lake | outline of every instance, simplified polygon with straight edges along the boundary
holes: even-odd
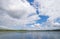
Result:
[[[58,31],[32,31],[20,32],[16,32],[8,31],[10,32],[4,31],[0,31],[0,39],[60,39],[60,32]]]

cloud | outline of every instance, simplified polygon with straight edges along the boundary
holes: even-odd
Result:
[[[26,0],[21,1],[23,0],[0,0],[0,26],[8,27],[9,28],[18,29],[18,27],[21,27],[19,29],[29,29],[27,30],[32,29],[37,30],[42,29],[40,30],[47,29],[53,29],[55,25],[56,26],[57,26],[59,27],[55,27],[55,29],[60,27],[60,23],[55,21],[56,20],[59,18],[60,18],[60,1],[58,0],[34,0],[34,1],[31,6],[30,3]],[[40,20],[42,18],[38,16],[40,15],[47,16],[50,18],[46,19],[48,20],[42,23],[43,24],[37,23],[36,24],[36,20]],[[29,25],[32,27],[27,27],[27,24],[31,24],[33,25]],[[37,14],[36,10],[38,10],[38,13],[40,14]],[[53,27],[52,28],[52,26],[53,26]]]
[[[50,17],[47,19],[48,20],[42,23],[43,24],[37,23],[30,26],[34,26],[33,27],[28,29],[31,29],[36,30],[34,29],[39,30],[48,30],[46,29],[50,30],[55,29],[60,29],[60,18],[59,20],[60,16],[60,4],[59,6],[60,2],[59,0],[35,0],[33,4],[33,6],[37,9],[38,9],[39,14],[37,15],[41,16],[39,15],[48,16]],[[37,4],[36,5],[36,3],[37,3]],[[37,7],[37,5],[38,5],[38,6]]]
[[[38,15],[45,15],[49,16],[49,19],[48,20],[54,23],[54,20],[58,18],[60,18],[60,7],[59,3],[60,5],[60,0],[35,0],[35,4],[37,1],[40,6],[38,6],[38,8],[41,13]],[[60,23],[59,22],[59,24],[60,24]]]
[[[0,5],[0,24],[1,26],[5,26],[12,28],[13,25],[14,26],[17,27],[15,26],[20,27],[24,27],[26,24],[35,23],[35,19],[36,20],[40,19],[36,13],[36,9],[29,4],[26,0],[24,0],[24,2],[20,0],[8,0],[10,1],[6,0],[0,0],[1,4]],[[27,17],[31,14],[35,14],[33,15],[29,17]],[[15,27],[13,27],[13,28],[14,28]],[[10,26],[11,26],[11,27],[10,27]]]
[[[27,1],[23,2],[20,0],[8,0],[10,1],[5,0],[1,0],[2,4],[1,2],[1,8],[5,10],[9,15],[15,18],[19,18],[23,15],[25,18],[27,15],[25,14],[35,13],[35,8],[30,5]],[[26,16],[24,16],[24,15],[25,15]]]

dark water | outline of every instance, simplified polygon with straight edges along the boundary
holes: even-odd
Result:
[[[40,32],[42,31],[37,32],[39,31],[34,32],[30,31],[32,32],[1,32],[0,30],[0,39],[60,39],[60,32],[56,31],[58,32],[53,31],[49,31],[45,32],[46,31]]]

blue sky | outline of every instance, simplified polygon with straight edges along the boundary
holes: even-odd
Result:
[[[0,26],[2,27],[3,25],[4,28],[15,29],[25,29],[30,30],[28,29],[36,30],[40,29],[38,30],[44,29],[56,29],[60,27],[60,9],[59,5],[60,1],[58,0],[59,1],[55,0],[58,2],[56,2],[53,0],[49,1],[49,0],[44,1],[46,0],[22,0],[24,1],[20,0],[8,0],[10,1],[4,0],[0,0],[1,2],[0,6],[1,4],[0,9]],[[54,26],[58,26],[55,28],[54,27]],[[52,5],[54,6],[51,6]],[[43,26],[45,27],[42,27]],[[51,27],[48,27],[49,26]]]
[[[50,16],[39,15],[40,11],[39,13],[38,8],[36,10],[37,15],[42,19],[37,20],[36,23],[41,23],[46,22],[49,17]],[[27,0],[31,5],[32,6],[34,5],[32,3],[35,1],[33,0]],[[35,6],[37,7],[38,7],[39,6]],[[37,5],[39,4],[35,4]]]

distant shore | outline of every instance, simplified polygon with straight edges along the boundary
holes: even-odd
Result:
[[[60,29],[56,29],[58,30],[0,30],[1,31],[18,31],[23,32],[30,31],[34,32],[32,31],[60,31]]]

